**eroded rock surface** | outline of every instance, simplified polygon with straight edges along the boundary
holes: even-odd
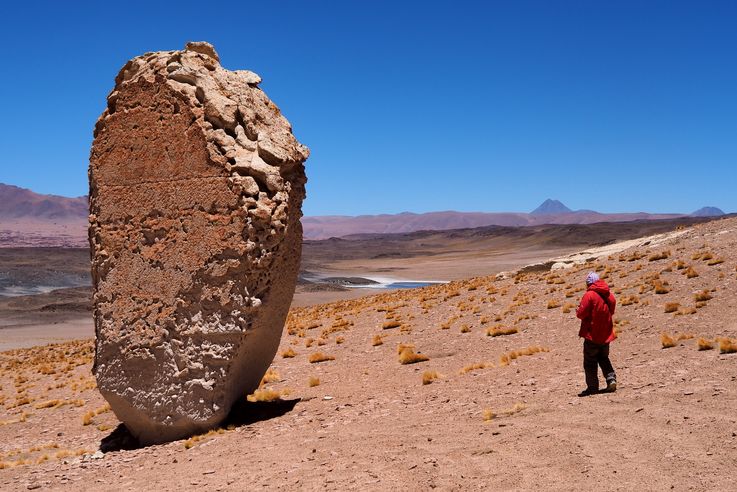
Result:
[[[90,230],[96,337],[95,373],[99,389],[119,419],[144,443],[163,442],[210,428],[222,421],[236,400],[255,389],[276,352],[295,286],[301,251],[301,206],[306,178],[303,164],[309,151],[292,136],[290,124],[259,88],[260,77],[247,70],[229,71],[221,67],[215,49],[207,43],[189,43],[183,51],[147,53],[128,62],[120,72],[106,109],[96,124],[90,162]]]

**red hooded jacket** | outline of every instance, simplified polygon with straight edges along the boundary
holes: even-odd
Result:
[[[581,327],[579,332],[579,336],[599,344],[611,343],[616,337],[613,330],[613,322],[612,318],[615,311],[616,300],[605,281],[599,280],[588,287],[587,291],[584,295],[575,315],[581,320]]]

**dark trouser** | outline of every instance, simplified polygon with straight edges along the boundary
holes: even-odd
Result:
[[[587,389],[597,391],[599,386],[599,382],[596,368],[600,366],[607,383],[616,382],[616,375],[609,358],[609,344],[598,344],[585,339],[583,347],[584,366]]]

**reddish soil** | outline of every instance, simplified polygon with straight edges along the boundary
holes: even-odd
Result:
[[[0,487],[11,490],[41,487],[51,489],[175,490],[202,485],[206,490],[281,489],[459,489],[736,490],[737,450],[737,353],[730,353],[729,340],[737,343],[737,218],[701,224],[658,248],[631,250],[574,269],[521,275],[511,278],[479,277],[426,288],[402,291],[292,310],[279,353],[292,348],[295,358],[276,357],[267,389],[288,393],[269,403],[243,404],[221,430],[189,440],[136,449],[96,391],[91,375],[92,341],[85,341],[0,353]],[[583,279],[590,268],[599,271],[612,287],[620,302],[615,316],[619,338],[611,347],[620,385],[616,393],[577,398],[584,385],[578,324],[573,311],[583,292]],[[414,344],[414,351],[430,359],[405,366],[399,363],[398,344]],[[517,328],[517,333],[495,337],[485,335],[489,327]],[[312,364],[307,359],[319,351],[336,359]],[[661,346],[662,332],[678,340],[671,349]],[[430,385],[421,384],[425,371],[440,373]],[[699,337],[715,346],[710,350],[697,350]],[[532,348],[533,354],[509,358],[510,352]],[[488,367],[464,371],[468,365],[488,363]],[[674,312],[665,313],[667,303],[679,303]],[[399,322],[396,328],[382,329],[389,320]],[[320,385],[309,387],[310,377],[320,378]],[[688,265],[699,275],[687,278]],[[377,334],[384,344],[372,346]]]

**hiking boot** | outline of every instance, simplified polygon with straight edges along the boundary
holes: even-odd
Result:
[[[578,394],[578,397],[585,397],[597,394],[599,392],[598,389],[594,389],[588,388]]]
[[[603,391],[607,393],[612,393],[616,391],[617,387],[617,382],[615,381],[611,381],[609,382],[608,382],[605,390]]]

